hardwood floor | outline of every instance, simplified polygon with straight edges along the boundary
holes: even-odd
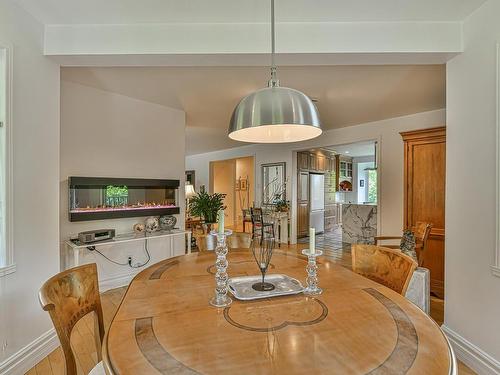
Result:
[[[83,375],[88,374],[93,367],[97,364],[97,355],[95,347],[93,333],[94,329],[92,316],[89,314],[77,323],[71,337],[71,344],[76,358],[78,375]],[[59,347],[25,374],[30,375],[64,375],[64,360],[61,348]],[[123,287],[105,292],[101,296],[101,301],[103,309],[104,322],[106,331],[109,325],[127,288]]]
[[[93,334],[93,321],[89,315],[78,322],[72,334],[71,341],[77,362],[78,375],[87,375],[97,362],[97,354],[95,348]],[[25,374],[28,375],[64,375],[64,360],[62,352],[59,347]],[[123,287],[108,291],[103,293],[101,299],[103,310],[105,329],[107,330],[125,292],[127,288]],[[351,268],[351,261],[350,248],[342,245],[333,247],[327,245],[331,241],[336,240],[332,238],[323,238],[322,245],[326,255],[336,262],[347,268]],[[431,297],[431,317],[441,326],[444,316],[444,301],[435,297]],[[298,243],[300,244],[290,246],[282,245],[281,250],[297,251],[307,247],[307,243]],[[476,373],[459,361],[459,375],[473,375]],[[321,243],[321,239],[317,239],[317,243]]]

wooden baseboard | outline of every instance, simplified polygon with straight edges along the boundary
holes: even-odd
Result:
[[[51,329],[17,352],[12,355],[4,361],[0,363],[0,375],[23,375],[33,367],[41,360],[48,355],[59,346],[59,341],[54,329]]]
[[[457,333],[443,324],[441,328],[448,338],[453,348],[458,359],[480,375],[495,375],[500,374],[500,362],[492,357]]]

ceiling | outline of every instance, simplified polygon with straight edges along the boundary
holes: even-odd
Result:
[[[145,23],[217,23],[268,22],[269,16],[269,0],[261,0],[140,0],[16,0],[28,11],[45,24],[122,24]],[[277,0],[276,5],[277,22],[313,22],[378,21],[461,21],[486,0],[323,0]]]
[[[360,142],[342,145],[323,147],[323,149],[334,151],[337,153],[346,155],[352,157],[375,156],[375,141],[367,141],[365,142]]]
[[[227,138],[227,129],[233,109],[242,98],[255,90],[266,86],[270,69],[263,67],[116,67],[112,68],[61,68],[61,80],[77,83],[186,111],[187,155],[240,146],[243,144]],[[306,66],[282,67],[277,70],[282,85],[297,89],[316,99],[324,130],[343,127],[421,112],[445,108],[445,65],[383,65],[369,66]]]

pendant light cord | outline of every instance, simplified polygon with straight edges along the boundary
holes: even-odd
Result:
[[[271,78],[268,84],[269,87],[275,87],[279,86],[279,80],[277,79],[277,75],[276,71],[277,69],[275,61],[275,9],[274,0],[271,0]]]

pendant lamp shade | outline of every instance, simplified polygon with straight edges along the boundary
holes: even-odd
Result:
[[[310,98],[298,90],[279,86],[265,88],[250,94],[241,100],[233,112],[229,128],[229,138],[239,141],[257,143],[280,143],[301,141],[317,137],[322,133],[320,120],[316,107]]]
[[[238,141],[254,143],[283,143],[303,141],[317,137],[322,133],[319,115],[316,107],[310,98],[298,90],[280,86],[277,76],[277,68],[275,62],[275,31],[274,0],[271,0],[271,78],[267,87],[254,92],[243,98],[233,112],[228,131],[229,138]]]

